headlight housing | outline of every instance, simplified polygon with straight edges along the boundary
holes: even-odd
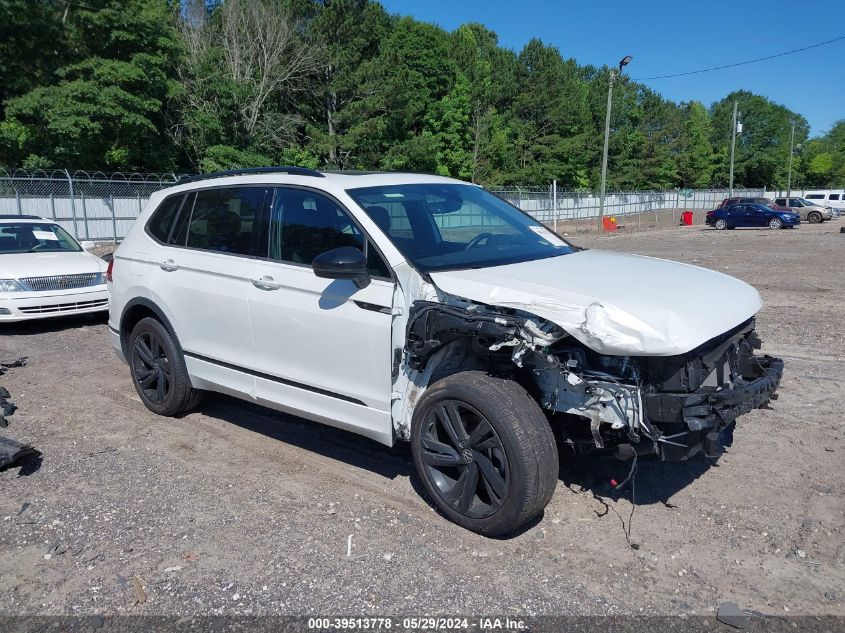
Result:
[[[24,291],[24,289],[19,283],[19,282],[13,279],[0,279],[0,292],[17,292]]]

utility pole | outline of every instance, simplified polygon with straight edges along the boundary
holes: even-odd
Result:
[[[616,77],[621,74],[622,68],[632,61],[632,56],[626,56],[619,62],[618,71],[611,68],[609,79],[608,96],[607,103],[605,127],[603,152],[601,172],[600,193],[600,200],[598,222],[598,228],[601,232],[603,222],[605,201],[607,167],[608,159],[609,138],[612,100],[613,83]]]
[[[734,188],[734,162],[736,138],[737,127],[738,103],[736,100],[734,104],[732,122],[732,134],[730,158],[729,194],[729,198],[733,196]]]
[[[793,120],[791,127],[790,151],[789,155],[788,168],[787,193],[787,204],[789,203],[788,199],[791,195],[791,177],[794,149],[795,122]]]

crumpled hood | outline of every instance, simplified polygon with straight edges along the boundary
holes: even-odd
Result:
[[[45,276],[78,274],[104,272],[107,266],[104,260],[86,251],[70,252],[45,252],[0,254],[0,279],[14,279]]]
[[[735,278],[696,266],[648,257],[596,250],[586,250],[552,258],[488,268],[430,273],[432,280],[444,292],[477,302],[526,311],[553,322],[593,350],[607,355],[667,356],[685,353],[753,317],[762,306],[759,294],[753,287]]]

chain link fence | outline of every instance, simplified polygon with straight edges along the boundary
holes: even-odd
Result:
[[[0,214],[36,215],[55,220],[79,240],[106,241],[118,242],[125,236],[152,193],[175,183],[178,179],[175,174],[126,174],[118,173],[107,175],[101,172],[91,172],[59,170],[46,171],[38,170],[30,172],[21,170],[7,171],[0,168]]]
[[[606,192],[604,216],[616,218],[618,225],[633,228],[646,228],[679,224],[681,212],[692,210],[699,224],[698,212],[705,212],[716,208],[730,193],[728,189],[713,189],[703,190],[682,189],[678,190],[620,191]],[[547,187],[516,187],[491,190],[497,195],[532,215],[538,220],[556,231],[578,232],[596,230],[600,207],[599,192],[560,190],[554,184]],[[767,197],[766,189],[734,189],[733,196],[752,197]]]
[[[58,170],[46,171],[0,170],[0,214],[32,214],[55,220],[79,240],[119,242],[126,234],[151,194],[178,181],[177,174],[128,174]],[[729,193],[724,189],[686,190],[607,192],[605,200],[605,216],[616,217],[620,226],[639,228],[677,224],[682,211],[705,211],[715,208]],[[494,193],[524,210],[554,230],[563,232],[595,231],[599,212],[599,194],[594,192],[560,190],[553,184],[541,187],[517,187],[494,189]],[[734,196],[766,196],[765,189],[735,189]]]

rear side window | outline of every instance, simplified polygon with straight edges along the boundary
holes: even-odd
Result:
[[[314,258],[327,251],[344,246],[354,246],[367,254],[369,273],[374,276],[390,278],[390,273],[386,264],[376,249],[369,245],[364,235],[345,210],[328,197],[313,191],[293,188],[277,188],[270,221],[270,258],[279,261],[310,265]]]
[[[783,198],[779,198],[775,199],[775,204],[779,205],[780,206],[786,206],[786,200]]]
[[[172,227],[178,215],[184,199],[184,195],[177,195],[166,198],[153,213],[148,224],[148,230],[150,234],[162,243],[167,243],[170,236]]]
[[[829,200],[833,201],[837,201],[840,200],[840,194],[830,194],[829,196]]]
[[[262,227],[267,196],[269,189],[261,187],[242,187],[240,188],[223,188],[198,191],[195,198],[187,233],[187,247],[248,256],[267,256],[267,242]]]
[[[823,195],[825,194],[808,194],[807,196],[806,194],[806,199],[811,200],[823,200],[825,196]]]

